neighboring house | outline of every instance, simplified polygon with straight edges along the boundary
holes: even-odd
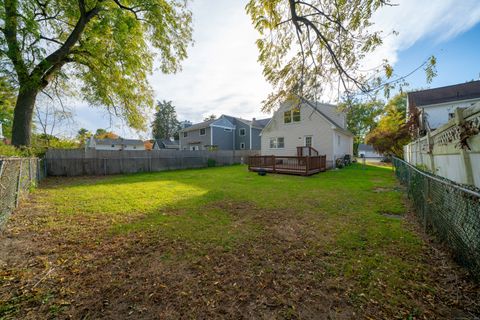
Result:
[[[123,150],[145,150],[144,142],[141,140],[117,138],[119,139],[97,139],[92,136],[88,140],[86,147],[87,149],[104,150],[114,150],[118,151]]]
[[[218,119],[210,120],[195,124],[180,131],[180,150],[205,150],[211,148],[221,150],[260,150],[261,146],[260,139],[260,133],[270,119],[252,120],[247,120],[222,114]]]
[[[359,144],[358,149],[358,155],[359,157],[368,158],[382,158],[382,155],[376,152],[372,145],[364,144]]]
[[[280,107],[274,114],[270,122],[266,125],[261,134],[261,155],[289,156],[297,156],[297,147],[304,146],[310,146],[317,150],[320,155],[326,155],[327,166],[332,167],[336,159],[349,155],[353,156],[353,134],[346,129],[346,115],[338,111],[336,106],[327,104],[307,102],[296,107],[290,103],[284,103]]]
[[[410,115],[417,109],[422,113],[419,121],[416,125],[421,132],[432,131],[444,124],[454,117],[455,109],[460,108],[467,108],[480,101],[480,81],[472,81],[466,83],[431,89],[412,92],[407,93],[407,110]]]
[[[179,150],[179,141],[176,141],[172,139],[163,139],[159,140],[155,140],[153,146],[153,150],[169,149],[178,150]]]

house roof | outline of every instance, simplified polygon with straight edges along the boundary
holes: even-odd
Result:
[[[335,127],[335,129],[347,135],[352,136],[354,135],[349,131],[328,116],[323,112],[316,105],[305,99],[301,98],[302,101],[311,107],[316,111],[329,122]],[[332,106],[333,108],[333,104],[328,106]]]
[[[144,143],[142,140],[134,139],[127,139],[120,138],[116,139],[95,139],[95,143],[98,144],[110,145],[114,144],[131,145],[144,145]]]
[[[206,128],[215,123],[222,120],[222,118],[229,121],[233,126],[235,124],[230,121],[240,121],[250,126],[255,127],[261,129],[263,129],[270,120],[272,118],[261,119],[253,121],[252,120],[248,120],[237,117],[227,115],[223,115],[218,118],[219,119],[205,121],[200,123],[195,124],[182,130],[179,131],[182,132],[187,132],[204,128]],[[221,123],[218,125],[229,126],[228,124],[223,124]]]
[[[217,120],[218,119],[212,119],[214,120],[210,120],[202,122],[195,124],[192,125],[188,127],[181,130],[179,131],[182,132],[187,132],[200,129],[209,127],[210,125],[211,124]]]
[[[466,100],[480,98],[480,81],[473,81],[465,83],[431,89],[412,92],[407,93],[410,108],[411,107],[419,107],[448,102]]]
[[[179,142],[175,140],[173,141],[169,139],[158,139],[154,141],[158,144],[162,144],[166,146],[178,146],[179,144]]]

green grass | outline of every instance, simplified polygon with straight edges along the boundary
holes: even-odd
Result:
[[[48,213],[34,223],[35,232],[56,232],[67,240],[83,247],[94,248],[117,238],[149,238],[150,243],[168,242],[185,244],[186,251],[176,252],[174,248],[165,250],[159,258],[162,264],[181,260],[195,261],[214,252],[229,252],[235,254],[242,246],[249,245],[253,251],[259,242],[280,239],[265,251],[273,256],[282,254],[289,245],[301,245],[304,256],[315,259],[314,269],[310,270],[319,285],[328,279],[336,279],[346,291],[350,303],[358,306],[369,304],[390,310],[386,313],[391,315],[416,313],[418,306],[409,293],[412,289],[419,296],[431,290],[432,284],[425,281],[428,265],[421,259],[423,243],[405,224],[405,220],[391,216],[405,214],[405,199],[389,167],[353,165],[341,170],[334,170],[308,177],[269,174],[262,176],[247,171],[246,166],[239,166],[140,174],[96,178],[50,179],[34,193],[35,207]],[[287,263],[293,268],[303,268],[300,261],[292,260]],[[263,264],[251,260],[251,267],[255,272]],[[261,269],[268,274],[277,267],[273,266]]]

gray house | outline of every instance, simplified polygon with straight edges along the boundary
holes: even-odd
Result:
[[[152,148],[153,150],[168,149],[178,150],[179,148],[179,142],[175,140],[171,139],[162,139],[158,140],[155,140]]]
[[[205,150],[211,148],[222,150],[260,150],[261,144],[260,133],[270,119],[252,120],[247,120],[226,115],[223,115],[217,119],[203,122],[195,124],[180,131],[180,150]]]

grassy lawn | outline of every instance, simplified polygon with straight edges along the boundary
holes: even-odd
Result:
[[[259,176],[242,166],[93,178],[49,178],[13,215],[0,237],[0,319],[74,318],[79,319],[233,318],[340,319],[367,318],[394,319],[474,317],[479,314],[480,288],[469,282],[465,273],[450,261],[445,253],[434,248],[422,237],[406,214],[404,195],[389,167],[368,166],[364,171],[360,165],[307,177],[276,175]]]

